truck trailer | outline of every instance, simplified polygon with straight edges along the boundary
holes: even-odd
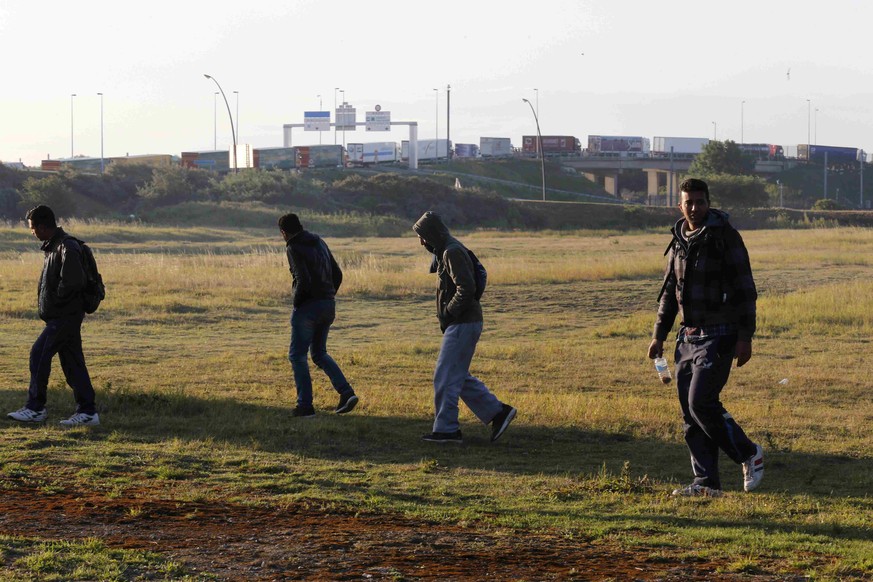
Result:
[[[824,163],[825,157],[827,153],[827,165],[847,164],[857,162],[859,158],[858,148],[834,146],[799,144],[797,147],[797,155],[798,159],[820,163]]]
[[[512,155],[512,146],[510,138],[494,137],[481,137],[479,147],[480,157],[506,157]]]
[[[707,138],[681,137],[667,137],[655,136],[652,151],[652,155],[658,157],[670,157],[672,147],[672,156],[686,158],[696,156],[711,141]]]
[[[351,143],[347,144],[348,165],[366,166],[381,163],[397,162],[399,160],[396,142],[378,142],[374,143]]]
[[[417,157],[418,161],[428,160],[445,159],[451,149],[452,145],[451,141],[444,139],[425,139],[417,141]],[[404,139],[401,143],[401,158],[404,162],[409,159],[409,141]]]
[[[587,154],[590,156],[617,157],[641,157],[648,156],[650,152],[650,143],[649,139],[641,136],[623,136],[589,135],[588,140]]]
[[[579,155],[581,152],[581,143],[575,136],[541,136],[542,144],[542,151],[544,155]],[[526,154],[537,154],[539,150],[538,140],[538,136],[523,136],[522,141],[522,151]]]

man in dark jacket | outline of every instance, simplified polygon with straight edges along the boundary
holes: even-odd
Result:
[[[483,328],[482,308],[477,298],[473,263],[466,248],[451,235],[439,216],[432,212],[427,212],[412,226],[423,246],[435,256],[431,271],[438,274],[437,301],[437,314],[443,337],[434,375],[435,419],[432,432],[423,436],[424,441],[443,443],[462,443],[462,438],[458,418],[458,402],[460,398],[484,424],[491,424],[491,441],[497,441],[518,413],[515,408],[498,400],[479,379],[470,374],[469,369],[475,349]]]
[[[66,426],[92,426],[100,424],[95,404],[95,394],[86,365],[82,349],[81,327],[85,314],[82,294],[86,281],[82,252],[79,242],[57,226],[53,211],[48,206],[40,205],[30,210],[26,215],[31,232],[42,242],[41,248],[44,252],[44,263],[38,287],[38,313],[46,326],[32,347],[30,355],[30,380],[27,405],[6,416],[20,422],[44,422],[47,417],[46,400],[52,360],[57,353],[67,382],[73,391],[77,406],[75,414],[60,423]]]
[[[356,405],[359,399],[337,364],[328,353],[326,345],[329,329],[335,318],[335,295],[342,282],[342,272],[326,244],[319,236],[304,230],[296,214],[286,214],[279,219],[278,226],[286,244],[286,253],[293,281],[292,290],[291,340],[289,354],[297,390],[297,404],[291,414],[296,417],[312,417],[316,415],[313,405],[312,382],[306,355],[310,350],[313,363],[325,372],[340,397],[335,413],[342,414],[350,412]]]
[[[703,180],[687,179],[680,186],[680,208],[684,217],[672,228],[673,240],[667,252],[668,259],[653,338],[648,350],[649,359],[662,356],[663,345],[677,315],[681,315],[675,358],[678,395],[684,419],[685,439],[690,451],[694,478],[693,483],[672,492],[677,496],[720,496],[722,492],[718,467],[719,448],[743,468],[745,492],[758,488],[763,476],[763,452],[761,446],[752,442],[720,402],[719,396],[729,377],[732,360],[736,357],[738,368],[748,362],[752,354],[752,339],[756,325],[756,291],[747,251],[740,235],[730,224],[726,213],[710,208],[708,186]]]

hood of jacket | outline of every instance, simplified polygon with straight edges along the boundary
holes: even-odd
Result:
[[[294,245],[300,245],[313,247],[319,244],[320,238],[316,235],[305,230],[302,231],[290,238],[286,243],[287,246]]]
[[[438,214],[431,211],[427,211],[422,216],[412,227],[414,231],[420,237],[434,250],[431,251],[438,255],[445,249],[450,238],[450,234],[448,229]]]
[[[729,224],[729,214],[722,210],[710,208],[707,214],[706,220],[702,228],[698,230],[698,234],[702,233],[705,229],[723,227]],[[685,227],[688,221],[683,217],[677,221],[672,229],[673,237],[686,244],[688,240],[685,232]]]

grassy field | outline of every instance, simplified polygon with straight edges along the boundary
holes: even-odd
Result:
[[[862,579],[873,576],[873,408],[870,358],[873,333],[873,230],[845,228],[744,232],[759,290],[759,327],[751,363],[734,373],[722,397],[728,409],[766,453],[766,477],[759,492],[742,494],[741,469],[722,457],[724,499],[673,499],[668,493],[691,474],[675,394],[660,383],[646,356],[668,237],[663,233],[471,233],[461,236],[489,269],[489,286],[483,299],[486,328],[472,369],[503,400],[519,408],[519,417],[499,443],[489,444],[487,430],[462,406],[463,446],[447,448],[419,441],[432,419],[432,372],[440,340],[427,257],[415,237],[327,239],[346,274],[329,346],[362,400],[351,416],[331,415],[336,399],[323,374],[314,369],[317,419],[301,422],[288,416],[296,395],[288,359],[290,278],[278,232],[79,223],[67,229],[92,243],[109,290],[106,302],[84,324],[85,352],[97,392],[103,426],[63,431],[56,423],[75,408],[57,365],[49,389],[50,422],[34,428],[0,420],[0,492],[9,500],[23,487],[37,488],[47,499],[63,488],[81,488],[112,498],[170,499],[281,508],[295,503],[489,529],[520,537],[547,533],[640,554],[655,563],[664,558],[714,562],[723,574],[806,575],[816,579]],[[67,540],[62,548],[45,539],[0,536],[0,579],[112,579],[194,576],[157,546],[152,552],[119,551],[94,540]],[[35,242],[21,226],[0,228],[0,412],[23,405],[30,345],[42,328],[35,312],[35,290],[42,261]]]

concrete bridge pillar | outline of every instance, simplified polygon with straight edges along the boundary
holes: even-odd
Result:
[[[647,177],[647,194],[650,199],[658,196],[659,175],[662,171],[655,169],[643,169]]]
[[[617,196],[618,175],[617,174],[613,176],[604,176],[604,188],[607,192],[613,196]]]

